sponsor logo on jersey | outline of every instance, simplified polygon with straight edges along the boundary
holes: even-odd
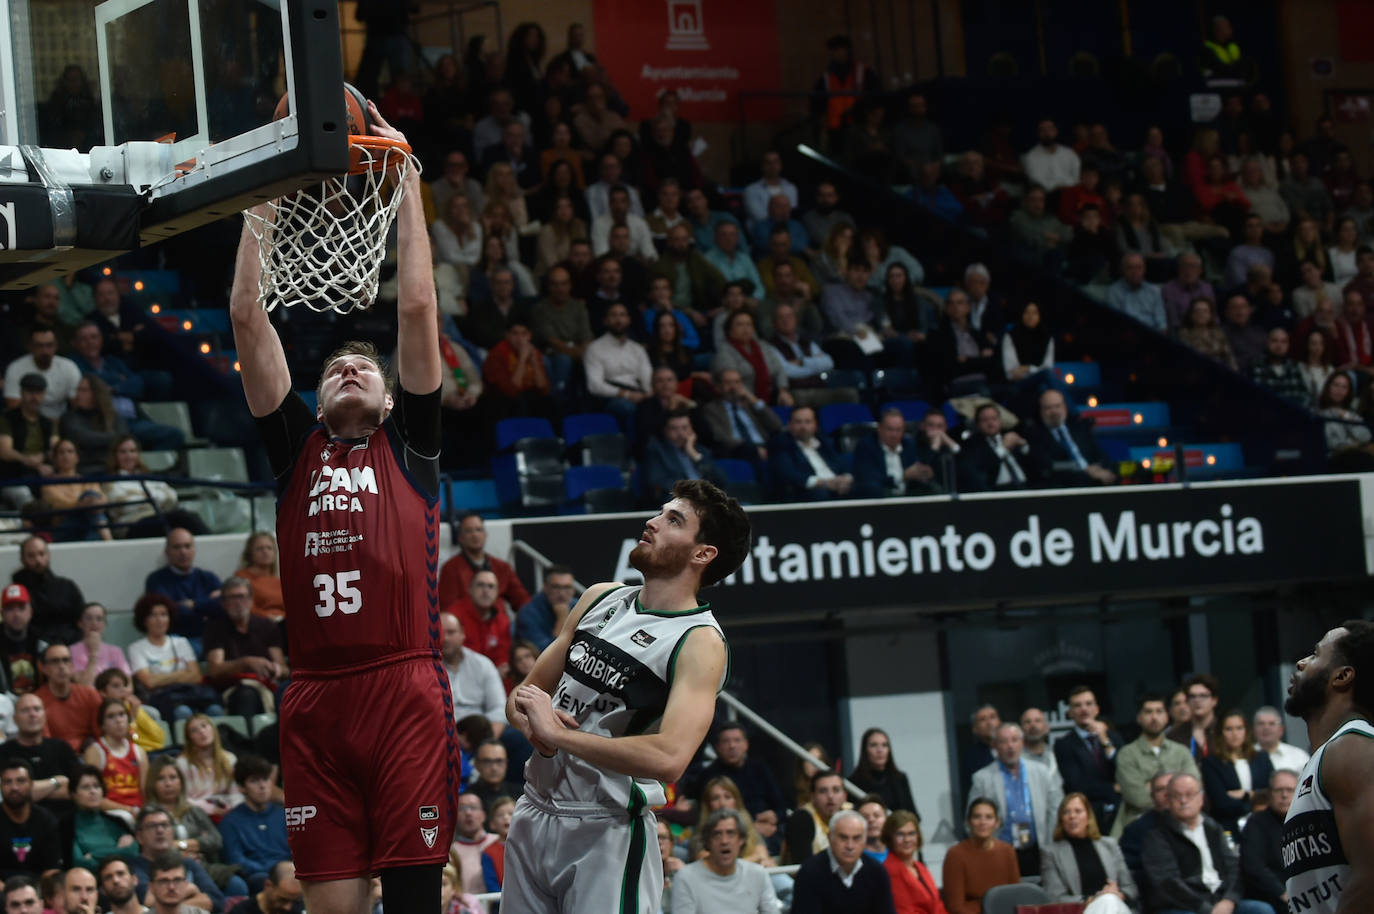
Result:
[[[641,629],[635,632],[631,637],[631,641],[638,646],[647,648],[658,639]]]
[[[1283,869],[1286,878],[1291,879],[1304,873],[1335,866],[1342,866],[1348,863],[1341,844],[1334,814],[1331,810],[1315,810],[1299,814],[1285,823],[1281,849]]]
[[[314,516],[326,511],[363,512],[363,502],[358,496],[364,494],[379,495],[374,471],[370,466],[354,467],[332,467],[326,464],[311,473],[308,516]]]
[[[303,829],[310,818],[316,817],[318,811],[315,805],[305,805],[286,808],[285,815],[287,828]]]
[[[428,848],[433,848],[437,838],[438,826],[430,828],[421,827],[420,832],[422,839]]]
[[[306,532],[305,539],[304,556],[309,557],[351,551],[354,544],[362,541],[364,537],[363,533],[342,529],[333,531],[313,532]]]
[[[438,806],[421,806],[419,809],[419,819],[422,821],[433,821],[439,818]]]
[[[1314,775],[1310,775],[1304,779],[1295,798],[1306,796],[1312,792],[1314,779]]]
[[[630,673],[615,666],[605,658],[590,650],[584,642],[575,642],[568,651],[568,665],[580,672],[606,691],[621,691],[631,678]]]

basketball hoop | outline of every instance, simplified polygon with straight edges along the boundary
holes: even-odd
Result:
[[[387,239],[405,191],[405,180],[411,171],[418,173],[421,166],[406,143],[374,135],[349,135],[350,166],[347,175],[326,179],[316,188],[310,188],[266,202],[265,212],[245,211],[245,218],[259,245],[258,303],[264,310],[301,305],[318,312],[333,310],[343,314],[367,308],[376,296],[381,265],[386,255]]]

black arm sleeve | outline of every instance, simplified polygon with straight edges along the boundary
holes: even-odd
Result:
[[[442,439],[441,412],[442,386],[427,394],[414,394],[398,386],[390,419],[403,447],[398,455],[409,473],[431,495],[437,497],[439,492],[439,457]]]
[[[278,495],[284,489],[304,441],[318,420],[296,391],[290,390],[276,410],[255,420],[264,443],[277,485]]]

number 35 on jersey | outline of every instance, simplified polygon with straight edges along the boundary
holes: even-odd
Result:
[[[361,591],[354,585],[360,578],[360,571],[342,571],[335,573],[322,573],[314,576],[313,583],[319,600],[314,607],[315,614],[322,618],[332,616],[337,610],[345,614],[356,614],[361,608]]]

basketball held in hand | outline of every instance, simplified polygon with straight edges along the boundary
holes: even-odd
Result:
[[[360,91],[348,83],[344,83],[345,116],[347,132],[351,135],[366,135],[370,133],[370,121],[367,114],[366,99]],[[289,95],[282,95],[273,113],[273,120],[279,120],[290,114],[290,102]]]

